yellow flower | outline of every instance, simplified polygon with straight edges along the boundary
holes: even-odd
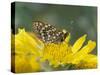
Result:
[[[29,72],[40,71],[41,69],[41,63],[48,61],[49,63],[48,67],[49,66],[52,65],[53,67],[51,68],[62,66],[67,66],[65,65],[70,64],[75,65],[76,70],[78,67],[78,69],[83,68],[96,68],[97,64],[97,56],[90,53],[94,50],[94,49],[96,45],[95,41],[89,40],[87,44],[85,46],[84,43],[86,40],[86,36],[88,35],[84,35],[77,40],[76,41],[72,46],[69,41],[70,41],[70,33],[69,35],[63,42],[59,43],[44,43],[37,38],[34,33],[25,32],[25,30],[23,29],[19,29],[18,35],[17,33],[14,37],[12,34],[13,39],[12,37],[12,65],[13,71],[15,68],[15,72]]]
[[[26,30],[22,29],[19,29],[18,34],[14,35],[12,33],[12,44],[11,42],[12,48],[12,71],[17,73],[22,72],[29,72],[40,71],[40,64],[38,60],[38,56],[40,55],[40,51],[41,51],[43,47],[43,43],[38,39],[33,35],[35,34],[31,35],[28,33],[24,31]]]
[[[70,37],[70,34],[65,40],[64,42],[57,44],[52,43],[46,44],[45,43],[44,49],[42,53],[43,53],[42,56],[42,61],[48,60],[50,63],[50,65],[54,65],[52,66],[57,67],[60,65],[72,64],[76,64],[76,65],[81,63],[81,61],[86,61],[84,59],[89,57],[91,51],[95,48],[96,44],[95,42],[90,40],[89,42],[88,40],[88,44],[82,47],[82,46],[84,43],[86,39],[86,35],[85,35],[81,37],[75,42],[73,46],[70,45],[68,41],[69,41]],[[92,59],[91,57],[91,61],[89,60],[88,59],[86,65],[88,62],[89,61],[91,62],[88,63],[92,63]],[[96,65],[95,63],[94,68]],[[95,62],[97,62],[96,59]],[[96,57],[95,54],[94,56]],[[91,66],[90,64],[89,66]]]

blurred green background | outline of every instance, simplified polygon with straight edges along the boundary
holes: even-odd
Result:
[[[71,33],[71,43],[73,44],[75,41],[76,40],[81,36],[85,34],[89,35],[87,36],[87,40],[91,39],[92,40],[96,41],[97,43],[97,7],[87,6],[66,5],[50,4],[33,3],[20,2],[16,2],[15,5],[15,24],[16,32],[18,28],[24,28],[28,31],[32,31],[32,21],[37,21],[37,20],[48,23],[52,25],[56,25],[58,28],[65,29]],[[95,54],[97,54],[97,48],[94,48],[96,49],[92,52]]]

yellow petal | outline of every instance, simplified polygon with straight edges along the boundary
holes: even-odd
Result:
[[[33,36],[26,32],[25,31],[24,29],[19,29],[19,30],[18,34],[17,34],[13,36],[12,37],[12,45],[15,47],[12,47],[12,56],[11,54],[12,60],[12,68],[13,72],[19,73],[22,72],[29,72],[40,71],[40,63],[36,60],[40,55],[39,51],[41,51],[43,47],[43,43],[34,35],[34,32],[33,35],[35,36]]]
[[[36,71],[40,71],[41,70],[41,66],[39,61],[38,58],[33,55],[27,58],[29,60],[29,64],[30,64],[33,71],[35,72]]]
[[[85,59],[82,60],[86,62],[89,63],[91,63],[89,62],[97,64],[97,56],[92,54],[88,54],[85,58]]]
[[[76,64],[76,68],[91,68],[89,69],[93,68],[97,68],[97,56],[92,54],[88,54],[85,58],[86,59],[83,59],[81,63],[77,65]]]
[[[89,53],[95,48],[96,44],[94,41],[89,40],[87,45],[82,48],[79,52],[79,53],[83,53],[84,54]]]
[[[89,53],[95,48],[96,44],[95,42],[90,40],[87,45],[83,47],[80,51],[73,55],[73,61],[72,61],[74,64],[78,64],[81,60],[85,59],[85,55],[86,57],[88,53]]]
[[[72,52],[75,53],[81,48],[86,39],[86,36],[88,35],[83,35],[85,36],[80,37],[74,44],[72,48]]]
[[[33,36],[33,37],[26,32],[25,31],[24,29],[19,29],[19,33],[15,35],[15,50],[18,54],[19,52],[22,53],[28,52],[26,53],[31,52],[32,52],[36,55],[38,55],[40,50],[42,50],[44,46],[43,45],[43,44],[37,37]],[[34,36],[34,33],[33,34]]]
[[[12,71],[16,73],[22,73],[31,72],[40,71],[40,63],[35,60],[34,56],[31,57],[33,58],[28,58],[27,54],[26,56],[18,54],[15,55],[12,55]]]

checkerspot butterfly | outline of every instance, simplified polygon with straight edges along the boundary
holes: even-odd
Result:
[[[69,34],[70,33],[65,30],[62,30],[58,29],[54,26],[40,21],[33,21],[33,26],[32,24],[33,32],[35,32],[37,35],[43,42],[48,43],[58,43],[64,41],[65,39]]]

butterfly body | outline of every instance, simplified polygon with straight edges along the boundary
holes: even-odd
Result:
[[[60,30],[55,27],[52,25],[44,23],[40,21],[34,21],[33,24],[33,32],[35,32],[40,39],[44,42],[49,43],[58,43],[64,41],[65,38],[67,37],[69,33],[67,32],[63,32],[63,30]]]

